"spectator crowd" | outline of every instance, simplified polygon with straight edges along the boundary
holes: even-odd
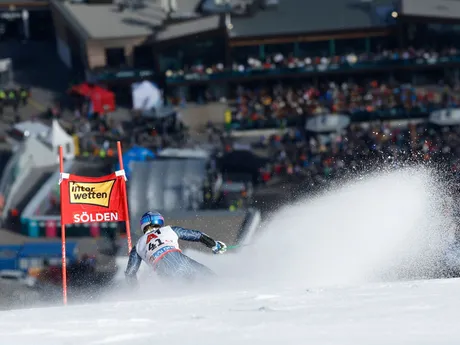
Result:
[[[231,66],[226,66],[221,62],[208,66],[198,63],[180,70],[175,71],[171,70],[166,71],[166,77],[178,77],[194,75],[211,75],[226,72],[236,72],[243,73],[252,71],[256,71],[280,69],[290,69],[316,67],[320,70],[324,70],[328,68],[338,68],[346,65],[351,66],[362,63],[374,63],[374,64],[399,61],[415,61],[433,64],[444,58],[457,57],[459,53],[455,47],[449,47],[440,51],[427,49],[420,49],[410,48],[403,50],[391,49],[382,49],[375,53],[365,52],[360,53],[352,52],[342,55],[328,56],[325,54],[306,56],[296,56],[292,53],[287,55],[280,53],[269,54],[263,59],[258,57],[250,56],[244,59],[235,59]]]
[[[236,102],[231,105],[232,116],[231,120],[232,128],[239,129],[276,128],[303,123],[310,116],[321,114],[344,114],[354,116],[368,114],[371,121],[371,114],[385,113],[391,116],[395,113],[425,113],[442,108],[456,108],[460,103],[460,85],[437,84],[430,87],[386,82],[380,82],[375,80],[365,84],[345,82],[340,84],[333,82],[323,84],[317,87],[305,84],[298,87],[279,85],[272,87],[254,89],[238,87]]]
[[[351,173],[366,171],[384,166],[389,167],[394,167],[417,162],[441,164],[445,168],[444,172],[456,174],[460,171],[460,126],[446,126],[442,127],[423,122],[400,126],[393,126],[389,123],[361,124],[356,124],[336,133],[310,134],[298,129],[290,129],[283,135],[272,135],[263,139],[259,145],[267,149],[269,153],[270,161],[261,171],[260,177],[263,182],[267,182],[277,177],[286,177],[298,181],[302,181],[311,186],[320,186],[336,177],[343,177]]]
[[[116,150],[116,142],[121,141],[125,150],[133,146],[142,146],[156,152],[167,147],[180,147],[186,145],[188,138],[187,129],[179,119],[177,112],[172,111],[169,115],[161,118],[147,118],[134,111],[129,114],[119,113],[115,114],[109,112],[100,114],[96,113],[89,115],[78,106],[73,106],[73,112],[64,111],[57,101],[48,111],[45,116],[49,118],[58,118],[69,134],[78,137],[80,155],[88,157],[98,157],[102,158],[115,156]]]

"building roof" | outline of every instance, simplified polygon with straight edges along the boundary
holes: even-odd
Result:
[[[371,1],[349,0],[324,0],[320,1],[306,0],[282,0],[277,6],[262,10],[249,17],[232,16],[233,29],[229,32],[231,37],[248,37],[282,35],[384,27],[391,24],[391,11],[395,9],[393,0],[375,0]],[[221,17],[217,15],[202,17],[195,17],[201,1],[197,0],[177,0],[177,17],[185,17],[189,16],[193,19],[178,23],[173,23],[161,28],[165,22],[167,15],[161,4],[153,1],[143,1],[143,7],[135,10],[127,9],[119,12],[115,4],[102,4],[72,3],[68,1],[51,0],[66,21],[70,23],[84,39],[132,38],[156,34],[156,40],[163,41],[219,28],[223,25]]]
[[[202,1],[203,0],[176,0],[177,6],[177,11],[176,9],[177,14],[184,16],[192,16],[196,14],[197,14],[200,5]]]
[[[460,19],[460,1],[444,0],[402,0],[401,2],[402,6],[401,11],[403,15],[412,16],[436,18],[451,19]]]
[[[0,0],[0,5],[5,6],[5,5],[9,6],[12,5],[16,6],[20,6],[25,3],[34,3],[34,5],[39,5],[46,6],[48,5],[48,1],[46,0]]]
[[[217,29],[223,25],[219,15],[213,15],[194,19],[183,22],[171,24],[167,26],[157,34],[155,40],[158,41],[164,41],[205,32]]]
[[[161,5],[150,1],[144,1],[144,7],[136,10],[127,9],[120,13],[114,4],[93,4],[64,2],[56,0],[52,0],[55,8],[57,8],[66,21],[71,24],[84,39],[92,39],[129,38],[143,36],[148,36],[156,32],[156,40],[163,41],[217,29],[223,25],[219,15],[200,17],[195,11],[199,1],[197,0],[179,0],[176,17],[185,18],[191,18],[177,23],[172,23],[160,29],[164,23],[167,16]]]
[[[26,121],[20,122],[14,125],[13,126],[14,129],[20,132],[25,134],[25,136],[29,136],[30,135],[34,136],[41,135],[46,135],[50,129],[50,126],[46,125],[43,123],[39,121],[33,121],[30,120]]]
[[[260,11],[251,17],[232,17],[233,28],[229,34],[233,37],[242,37],[280,35],[286,35],[300,33],[307,33],[357,29],[388,26],[384,19],[391,12],[393,0],[364,1],[354,0],[323,0],[319,1],[309,0],[281,0],[276,7],[262,11]]]
[[[153,33],[156,27],[161,26],[166,16],[161,7],[151,2],[144,2],[145,6],[137,10],[126,9],[120,13],[115,4],[89,4],[81,3],[77,4],[68,2],[53,1],[54,5],[64,17],[66,21],[70,23],[87,39],[127,38],[143,36],[147,36]]]

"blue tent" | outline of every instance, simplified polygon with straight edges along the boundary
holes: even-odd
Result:
[[[0,248],[0,270],[13,270],[17,269],[18,264],[17,261],[18,252],[20,251],[22,246],[20,245],[1,245]]]
[[[157,156],[152,151],[146,148],[138,146],[134,146],[134,147],[124,153],[122,157],[124,165],[125,172],[128,179],[130,176],[130,162],[135,161],[145,161],[151,159],[153,159]],[[115,169],[119,169],[119,164],[117,164],[117,168]]]

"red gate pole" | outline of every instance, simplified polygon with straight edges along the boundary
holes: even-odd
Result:
[[[60,193],[61,215],[61,230],[62,252],[62,281],[63,297],[63,301],[64,305],[67,305],[67,289],[66,254],[66,230],[64,222],[62,221],[63,207],[64,203],[63,202],[62,183],[60,189]],[[59,148],[59,154],[60,174],[61,174],[60,178],[62,179],[62,175],[64,171],[63,164],[63,148],[61,145]]]
[[[127,237],[128,244],[128,248],[129,252],[131,251],[132,247],[130,224],[129,212],[127,198],[126,183],[125,179],[122,179],[122,186],[124,201],[124,209],[126,217],[126,222],[125,220]],[[117,147],[120,170],[124,170],[123,160],[122,157],[122,153],[121,142],[117,140]]]

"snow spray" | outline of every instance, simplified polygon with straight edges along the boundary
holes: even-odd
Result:
[[[260,226],[265,229],[252,246],[243,248],[240,255],[233,257],[235,267],[245,267],[239,273],[243,281],[251,281],[256,284],[281,284],[289,286],[341,285],[358,284],[369,282],[424,278],[435,276],[445,249],[453,237],[454,220],[451,214],[452,203],[435,173],[428,168],[405,168],[392,172],[372,174],[329,191],[320,196],[302,200],[295,204],[284,207],[275,213]]]

